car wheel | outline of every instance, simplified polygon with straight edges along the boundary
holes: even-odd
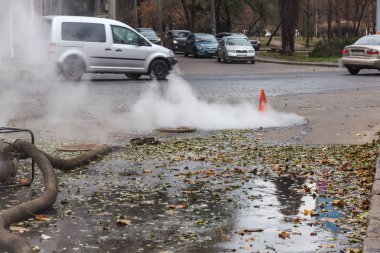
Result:
[[[69,81],[80,81],[85,71],[85,63],[83,59],[78,56],[70,56],[63,62],[62,67],[62,74],[65,79]]]
[[[217,62],[221,62],[221,57],[220,59],[219,55],[217,55]]]
[[[251,60],[251,62],[250,60],[251,64],[255,64],[255,60]]]
[[[169,68],[167,64],[164,60],[161,60],[157,59],[159,60],[154,60],[152,64],[151,65],[150,69],[150,73],[153,73],[158,80],[164,80],[168,74]]]
[[[198,58],[198,54],[197,50],[194,50],[194,57],[197,58]]]
[[[188,53],[189,54],[185,48],[184,56],[187,57],[188,57]]]
[[[126,73],[125,75],[130,79],[135,80],[139,79],[141,76],[141,74],[135,73]]]
[[[347,71],[348,70],[350,74],[355,75],[357,75],[359,73],[360,69],[352,67],[347,67]]]

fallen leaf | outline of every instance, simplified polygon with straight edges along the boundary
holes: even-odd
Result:
[[[279,237],[282,239],[290,238],[290,233],[285,231],[283,231],[279,233]]]
[[[15,226],[10,226],[10,231],[14,232],[23,233],[29,231],[29,229],[27,228]]]
[[[53,238],[47,235],[41,234],[41,238],[44,240],[48,240]]]
[[[245,238],[245,242],[251,242],[255,241],[255,238],[254,237],[250,237],[246,239]]]
[[[336,206],[340,207],[344,206],[344,201],[342,200],[333,200],[332,204]]]
[[[304,215],[307,216],[308,215],[313,216],[317,216],[318,214],[314,211],[316,210],[310,209],[311,210],[305,209],[304,210]]]
[[[319,246],[321,248],[334,248],[337,246],[333,244],[324,244]]]
[[[120,219],[116,221],[116,224],[119,225],[124,226],[133,224],[132,223],[132,221],[130,220],[124,219]]]
[[[44,215],[36,215],[35,218],[35,220],[40,221],[50,221],[53,219],[51,218],[50,218]]]

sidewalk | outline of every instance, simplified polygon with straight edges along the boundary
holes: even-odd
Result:
[[[338,67],[341,65],[338,63],[320,62],[307,62],[291,61],[279,59],[268,57],[260,56],[256,56],[256,61],[260,62],[271,63],[283,64],[296,65],[312,66],[325,67]]]

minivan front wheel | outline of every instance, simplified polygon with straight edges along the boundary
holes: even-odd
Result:
[[[153,62],[151,66],[150,71],[158,80],[164,80],[168,74],[169,68],[166,62],[163,60],[158,59]]]
[[[70,56],[63,62],[62,67],[62,74],[65,79],[69,81],[79,81],[82,77],[85,71],[85,63],[83,59],[82,59],[78,56]]]

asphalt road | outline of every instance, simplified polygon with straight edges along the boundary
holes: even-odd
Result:
[[[306,118],[308,123],[297,127],[265,129],[263,138],[276,142],[285,143],[291,142],[303,144],[323,144],[338,143],[342,144],[361,143],[371,140],[376,132],[380,130],[379,107],[380,86],[379,81],[380,71],[363,71],[357,76],[349,75],[345,69],[337,68],[288,65],[256,62],[256,64],[241,63],[229,64],[217,63],[216,58],[187,58],[182,55],[177,55],[179,62],[168,82],[159,82],[162,91],[169,82],[189,83],[197,99],[204,102],[232,104],[247,101],[254,104],[258,102],[260,89],[264,88],[270,105],[277,111],[295,113]],[[86,75],[82,81],[74,84],[60,81],[33,80],[14,81],[7,91],[13,99],[2,99],[3,103],[8,103],[7,109],[0,118],[2,124],[18,127],[31,128],[41,136],[51,136],[77,139],[81,138],[104,142],[115,141],[115,136],[141,134],[132,127],[135,123],[128,113],[136,102],[152,83],[148,75],[136,81],[130,80],[122,75]]]

